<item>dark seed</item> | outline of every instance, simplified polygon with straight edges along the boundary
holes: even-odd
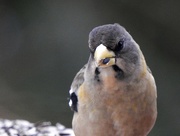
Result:
[[[104,59],[103,59],[102,63],[105,64],[107,64],[110,60],[110,58],[106,58]]]

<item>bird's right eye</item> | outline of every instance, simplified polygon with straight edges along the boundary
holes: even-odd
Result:
[[[121,51],[123,49],[124,45],[124,39],[121,39],[117,44],[116,48],[114,49],[117,51]]]

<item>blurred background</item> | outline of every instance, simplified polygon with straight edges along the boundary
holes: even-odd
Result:
[[[105,24],[112,23],[118,23],[125,27],[139,44],[154,75],[156,80],[158,91],[158,118],[155,126],[149,136],[180,136],[180,42],[180,1],[158,0],[145,1],[141,0],[122,0],[100,1],[95,0],[87,1],[78,1],[42,0],[1,0],[0,3],[0,118],[15,119],[25,119],[33,122],[46,121],[50,121],[54,123],[59,122],[71,128],[72,113],[68,106],[68,92],[73,78],[79,69],[87,62],[89,54],[88,45],[88,34],[94,27]]]

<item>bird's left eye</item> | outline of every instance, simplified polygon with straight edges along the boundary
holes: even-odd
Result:
[[[118,43],[115,49],[117,51],[121,51],[123,49],[124,45],[124,39],[121,39]]]

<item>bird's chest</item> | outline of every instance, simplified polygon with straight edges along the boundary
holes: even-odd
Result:
[[[108,95],[109,94],[113,94],[117,92],[117,90],[123,90],[123,86],[124,86],[123,82],[121,81],[117,78],[116,79],[116,75],[117,73],[110,67],[104,69],[100,69],[100,73],[99,78],[100,79],[99,83],[94,83],[96,84],[95,87],[95,91],[96,89],[99,90],[103,95],[103,93]]]
[[[136,126],[143,124],[144,125],[145,124],[144,120],[149,122],[150,119],[151,121],[151,117],[147,117],[149,113],[145,111],[147,104],[145,100],[145,94],[143,95],[144,94],[139,95],[135,94],[129,90],[129,92],[123,90],[119,90],[111,86],[115,89],[109,90],[103,90],[99,91],[99,89],[104,89],[102,88],[96,88],[97,93],[91,93],[91,92],[96,90],[89,90],[85,86],[81,86],[83,87],[79,90],[79,105],[78,118],[77,118],[79,122],[83,122],[82,123],[78,125],[83,125],[80,128],[84,126],[89,125],[88,130],[84,130],[89,131],[96,133],[97,129],[97,133],[102,132],[111,134],[115,134],[116,133],[118,135],[123,132],[128,133],[126,132],[130,133],[129,128],[135,128],[131,130],[136,131]],[[105,86],[110,88],[112,87],[109,85]],[[114,93],[110,92],[110,94],[109,91],[113,91]],[[108,131],[107,133],[106,131],[106,127]],[[86,120],[81,120],[81,119],[85,119]],[[108,82],[108,79],[103,80],[107,80]],[[136,96],[138,97],[133,97]],[[133,133],[135,132],[130,132]]]
[[[78,115],[73,119],[77,120],[81,124],[76,125],[76,128],[83,128],[86,133],[95,132],[92,134],[99,135],[103,135],[109,133],[109,135],[115,134],[118,135],[123,134],[131,135],[135,134],[141,136],[143,135],[137,129],[146,126],[151,126],[149,125],[154,119],[150,115],[152,110],[151,103],[149,106],[148,98],[145,96],[149,96],[147,90],[143,93],[137,89],[138,85],[133,86],[129,86],[126,83],[115,78],[115,74],[113,71],[109,71],[109,73],[101,71],[101,75],[99,75],[99,81],[94,83],[89,85],[89,82],[85,82],[80,88],[78,92],[78,100],[79,98],[78,106],[78,110],[79,108]],[[99,132],[103,132],[105,134],[99,134]],[[87,130],[84,126],[88,126]]]

